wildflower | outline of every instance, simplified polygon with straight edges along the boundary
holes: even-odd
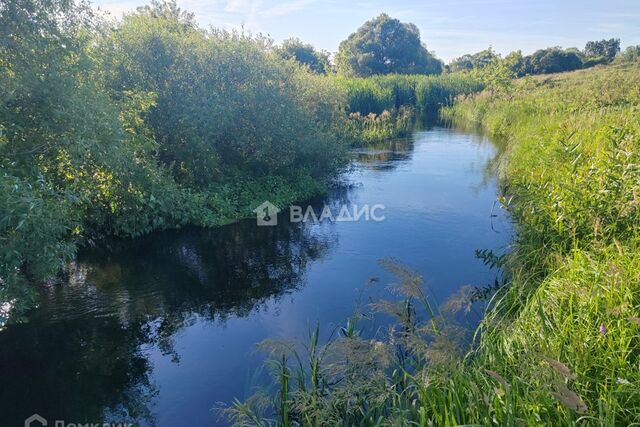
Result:
[[[605,336],[607,332],[607,329],[603,322],[599,327],[599,333],[603,336]]]

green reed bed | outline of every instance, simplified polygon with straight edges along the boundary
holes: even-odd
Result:
[[[470,94],[482,90],[484,83],[468,74],[452,74],[435,76],[421,75],[387,75],[364,78],[338,78],[338,82],[345,91],[350,122],[349,132],[354,135],[355,143],[371,143],[395,137],[406,135],[413,130],[416,119],[433,118],[441,107],[451,104],[457,95]]]

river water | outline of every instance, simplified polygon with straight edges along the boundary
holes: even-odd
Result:
[[[0,333],[0,425],[22,425],[25,418],[37,412],[53,425],[55,419],[71,423],[131,421],[145,425],[176,426],[225,425],[211,408],[249,395],[265,374],[259,369],[264,356],[255,351],[255,343],[272,336],[304,341],[317,322],[325,332],[344,322],[353,312],[371,278],[376,278],[380,286],[367,287],[367,299],[384,294],[384,284],[392,279],[377,262],[391,256],[422,274],[434,302],[441,303],[464,285],[491,285],[497,275],[474,256],[475,249],[505,250],[512,237],[510,220],[495,202],[498,190],[490,165],[496,150],[486,138],[444,127],[435,127],[392,142],[382,148],[354,151],[354,169],[344,178],[347,183],[311,204],[319,214],[325,204],[334,209],[383,205],[384,221],[291,223],[286,210],[278,216],[278,226],[257,227],[255,218],[215,229],[189,229],[158,233],[131,241],[109,242],[81,254],[67,283],[43,289],[40,305],[23,324],[13,324]],[[473,312],[467,320],[471,326],[479,320]]]

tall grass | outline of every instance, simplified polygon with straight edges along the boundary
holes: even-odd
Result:
[[[489,425],[504,426],[575,425],[639,425],[640,419],[640,249],[638,197],[640,193],[640,73],[632,66],[615,66],[517,81],[509,96],[486,93],[462,98],[443,115],[460,124],[479,126],[494,135],[502,151],[498,167],[504,187],[503,202],[519,225],[513,252],[504,257],[492,258],[505,272],[508,282],[490,298],[488,309],[470,348],[460,353],[459,330],[445,313],[431,306],[420,277],[398,265],[385,264],[399,279],[395,288],[402,301],[380,301],[371,307],[394,315],[397,321],[383,338],[366,339],[352,321],[322,347],[322,356],[312,372],[321,388],[312,394],[304,387],[287,388],[287,413],[266,394],[258,407],[246,401],[226,410],[238,425]],[[463,289],[457,301],[447,307],[467,307],[475,296]],[[298,377],[309,380],[310,369],[289,364]],[[287,352],[272,352],[282,363],[287,364]],[[281,379],[275,387],[283,391]]]
[[[365,78],[339,78],[338,82],[346,93],[347,105],[350,120],[349,129],[355,143],[373,143],[386,139],[405,135],[413,130],[415,120],[434,118],[439,109],[452,103],[456,96],[470,94],[482,90],[483,84],[477,79],[467,74],[456,74],[439,76],[415,75],[384,75]]]
[[[385,111],[404,106],[414,108],[421,114],[434,112],[443,106],[451,104],[457,95],[470,94],[482,90],[484,84],[469,74],[449,74],[440,76],[426,75],[384,75],[365,78],[344,78],[338,79],[347,92],[347,101],[349,112],[367,115],[371,113],[380,114]]]

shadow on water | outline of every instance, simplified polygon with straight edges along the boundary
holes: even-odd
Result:
[[[315,237],[304,224],[289,224],[284,217],[277,227],[255,227],[255,221],[246,221],[211,230],[193,229],[160,233],[130,241],[110,241],[100,248],[83,253],[72,267],[68,283],[52,286],[42,291],[40,306],[26,324],[14,325],[0,335],[0,375],[3,385],[0,394],[0,403],[3,425],[20,425],[25,418],[36,412],[48,419],[57,419],[69,422],[99,422],[137,420],[153,424],[152,401],[157,392],[151,377],[152,368],[143,349],[154,345],[178,363],[180,356],[174,349],[173,338],[196,319],[223,324],[229,316],[242,317],[256,310],[268,299],[278,299],[300,287],[307,264],[323,256],[332,244],[332,239]]]

